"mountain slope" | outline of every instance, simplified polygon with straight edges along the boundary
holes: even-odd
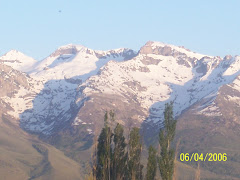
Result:
[[[196,152],[205,154],[208,153],[227,153],[227,162],[202,162],[201,169],[206,169],[217,174],[222,176],[223,179],[240,179],[240,175],[239,171],[240,167],[240,138],[240,129],[239,106],[240,91],[239,86],[240,85],[239,76],[232,83],[225,85],[221,87],[216,95],[203,98],[202,100],[192,106],[186,111],[178,118],[177,129],[176,137],[181,141],[179,149],[181,149],[179,153],[196,153]],[[194,163],[190,163],[184,162],[193,166],[194,166]],[[231,176],[233,178],[226,178],[227,175]]]
[[[82,172],[79,164],[65,156],[62,152],[49,145],[48,145],[33,137],[27,134],[17,126],[10,122],[14,120],[6,116],[0,117],[0,143],[1,141],[0,150],[0,169],[1,179],[6,180],[12,179],[16,180],[29,179],[54,179],[58,180],[73,179],[83,179],[83,172]],[[41,152],[39,148],[43,149]]]
[[[14,97],[17,92],[22,88],[29,89],[28,77],[24,74],[15,70],[8,66],[4,64],[0,63],[0,83],[1,87],[0,98],[0,175],[2,180],[17,179],[21,180],[25,179],[83,179],[82,172],[79,164],[65,156],[63,153],[53,147],[42,142],[38,138],[28,134],[22,130],[19,126],[19,121],[12,116],[7,113],[15,107],[11,107],[9,103],[5,101]]]

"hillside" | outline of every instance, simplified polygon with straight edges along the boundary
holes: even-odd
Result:
[[[80,179],[84,179],[83,176],[80,165],[74,161],[65,156],[62,152],[51,146],[42,142],[35,137],[26,133],[17,126],[11,123],[12,119],[3,115],[0,119],[0,143],[1,141],[0,150],[0,172],[2,180],[7,180],[11,179],[18,180],[28,179],[35,180],[39,179],[43,180],[54,179],[58,180],[73,179],[79,180]]]
[[[7,112],[13,108],[5,101],[7,98],[13,98],[16,93],[22,88],[29,89],[28,78],[25,74],[15,70],[8,66],[0,63],[1,70],[0,77],[1,90],[0,97],[0,175],[2,180],[17,179],[15,180],[32,179],[43,179],[41,180],[48,179],[84,179],[82,174],[83,174],[79,164],[65,156],[62,152],[51,146],[43,142],[33,135],[30,135],[22,130],[19,126],[19,121],[12,116],[8,115]]]

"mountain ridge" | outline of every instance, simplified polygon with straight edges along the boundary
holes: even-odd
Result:
[[[122,48],[114,50],[104,51],[95,51],[81,45],[76,45],[70,44],[60,47],[48,57],[38,62],[28,74],[33,78],[33,86],[39,83],[38,90],[31,94],[39,94],[33,99],[28,100],[28,102],[32,101],[32,107],[37,106],[32,110],[35,112],[37,107],[36,117],[42,119],[38,122],[45,122],[42,118],[44,113],[58,117],[56,113],[61,114],[70,110],[73,103],[77,110],[81,107],[87,97],[97,93],[104,93],[118,95],[123,98],[134,99],[137,104],[143,109],[145,116],[142,116],[140,122],[145,120],[154,122],[159,121],[163,108],[162,104],[171,100],[175,100],[176,108],[175,115],[180,115],[183,110],[214,91],[224,84],[230,83],[235,77],[229,78],[233,73],[239,74],[238,67],[240,68],[238,55],[234,58],[227,56],[224,58],[202,55],[191,51],[185,48],[158,42],[148,41],[137,53],[130,49]],[[30,118],[31,111],[27,110],[26,113],[21,114],[23,120],[22,125]],[[61,104],[66,104],[64,112],[63,107],[56,111],[56,106],[61,107]],[[185,99],[179,99],[178,93],[185,94]],[[43,103],[47,105],[44,109],[38,108]],[[66,115],[68,120],[75,118],[70,115]],[[210,83],[216,85],[213,87],[205,86]],[[204,86],[208,88],[200,95]],[[35,125],[36,120],[31,119]],[[78,124],[74,120],[72,124]],[[47,113],[48,109],[52,109]],[[64,102],[60,99],[65,99]],[[67,89],[68,93],[65,93]]]

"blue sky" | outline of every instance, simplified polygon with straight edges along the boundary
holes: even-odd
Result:
[[[240,0],[203,0],[199,1],[185,0],[141,0],[143,1],[127,0],[116,1],[112,0],[93,0],[89,1],[75,0],[20,0],[0,0],[0,55],[1,55],[12,49],[16,49],[39,60],[47,56],[60,46],[71,43],[83,45],[93,49],[104,50],[125,47],[131,48],[137,50],[149,40],[158,41],[176,45],[182,45],[191,50],[208,55],[223,56],[227,54],[236,55],[240,55],[240,15],[239,11],[240,5]]]

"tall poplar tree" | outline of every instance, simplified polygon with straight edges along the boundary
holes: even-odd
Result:
[[[110,168],[112,152],[111,148],[112,132],[110,126],[109,128],[108,116],[108,112],[106,112],[104,118],[104,127],[101,132],[98,139],[97,154],[97,160],[96,175],[96,179],[99,180],[110,180],[110,174],[111,170]]]
[[[140,134],[139,130],[140,129],[135,127],[131,130],[130,134],[129,145],[129,154],[128,167],[129,179],[134,180],[142,180],[143,178],[142,172],[143,166],[140,162],[141,156],[142,147]]]
[[[147,167],[146,180],[155,180],[156,173],[157,167],[157,160],[156,151],[154,147],[153,146],[149,146],[148,151],[148,160]]]
[[[173,141],[175,134],[176,125],[176,121],[173,117],[173,104],[172,101],[169,105],[169,103],[165,104],[164,119],[164,128],[160,130],[159,137],[159,142],[161,150],[160,156],[158,159],[160,173],[163,180],[171,180],[172,178],[173,173],[174,169],[174,153],[175,153],[174,149],[170,147],[172,141]]]
[[[112,177],[111,179],[115,180],[119,180],[126,179],[127,163],[127,154],[125,151],[126,146],[124,134],[123,135],[124,131],[123,126],[118,123],[114,130],[114,139],[113,137],[114,147],[112,161]]]

